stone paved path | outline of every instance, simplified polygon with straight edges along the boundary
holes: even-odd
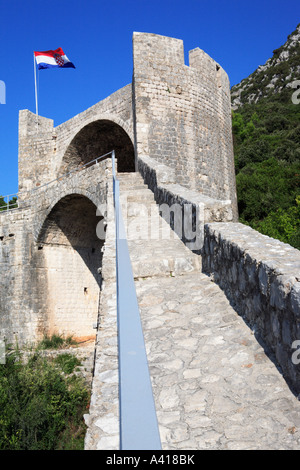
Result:
[[[232,449],[298,449],[300,444],[300,403],[290,391],[282,376],[243,320],[230,305],[223,291],[201,271],[201,262],[189,252],[179,240],[167,240],[162,243],[146,240],[137,240],[133,237],[129,242],[129,246],[141,315],[163,450]],[[104,255],[105,285],[101,297],[101,314],[97,342],[96,363],[91,406],[86,421],[89,427],[86,438],[86,449],[105,449],[114,450],[119,448],[117,327],[116,320],[116,295],[114,273],[114,244],[112,224],[108,224],[108,241]],[[125,178],[121,187],[123,195],[127,189],[132,194],[133,175],[128,186]],[[134,206],[128,209],[132,219],[141,217],[141,212]],[[153,199],[146,189],[141,199],[151,205]],[[137,201],[141,198],[142,184],[137,175]],[[142,232],[147,225],[142,223],[140,227]]]

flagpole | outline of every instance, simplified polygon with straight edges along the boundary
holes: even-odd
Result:
[[[37,117],[38,115],[38,102],[37,89],[37,85],[36,62],[34,53],[33,52],[34,64],[34,73],[35,89],[35,96],[36,112]],[[38,125],[38,120],[37,123]]]

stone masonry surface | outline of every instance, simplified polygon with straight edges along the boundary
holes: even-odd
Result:
[[[66,220],[72,212],[68,204],[74,204],[78,216],[81,201],[81,215],[76,218],[84,220],[84,209],[92,206],[84,198],[96,206],[106,202],[106,180],[109,169],[97,166],[80,171],[82,166],[105,153],[115,149],[120,173],[139,169],[156,196],[171,205],[175,202],[189,201],[196,206],[204,203],[205,221],[236,220],[237,214],[231,129],[229,80],[225,71],[199,47],[189,52],[189,66],[184,64],[183,40],[145,33],[133,33],[133,82],[65,122],[55,127],[53,119],[35,115],[27,109],[19,112],[19,210],[14,214],[0,214],[0,241],[1,268],[6,273],[1,278],[0,302],[2,331],[9,340],[34,341],[49,327],[49,317],[55,328],[64,317],[63,299],[72,298],[67,314],[68,324],[72,324],[72,312],[77,304],[74,296],[82,292],[77,318],[91,306],[90,301],[94,299],[92,310],[96,310],[96,290],[101,280],[86,246],[78,246],[77,232],[82,233],[82,223],[76,226],[74,220],[68,225],[73,234],[59,232],[60,223],[67,230]],[[172,177],[165,186],[151,185],[152,175],[158,175],[161,165]],[[82,283],[75,287],[76,272]],[[91,250],[97,251],[91,238]],[[66,177],[65,173],[73,170],[77,171]]]
[[[128,134],[128,139],[133,142],[132,113],[132,88],[130,84],[110,96],[56,127],[53,126],[53,120],[34,114],[27,110],[21,110],[19,114],[19,192],[21,196],[25,192],[51,181],[74,168],[78,167],[87,157],[84,152],[78,153],[78,138],[79,133],[84,139],[89,130],[94,126],[94,132],[90,134],[90,142],[85,145],[86,152],[88,146],[89,161],[113,150],[111,141],[108,150],[106,141],[109,135],[97,127],[94,123],[108,121],[113,129],[121,129]]]
[[[203,210],[201,223],[217,221],[230,222],[234,220],[232,205],[230,200],[221,200],[206,196],[195,190],[189,189],[181,185],[176,182],[176,177],[173,171],[165,165],[157,162],[149,157],[143,155],[138,157],[138,167],[139,171],[143,177],[144,181],[153,192],[157,203],[160,204],[167,204],[170,208],[175,204],[182,206],[189,203],[195,209],[202,206]]]
[[[235,307],[254,330],[257,336],[266,343],[273,352],[284,375],[296,393],[300,394],[300,368],[298,364],[293,362],[294,346],[300,337],[300,251],[288,245],[263,235],[242,224],[231,224],[215,223],[208,224],[205,230],[205,240],[203,252],[203,270],[209,274],[219,284]]]
[[[163,449],[298,449],[300,442],[300,403],[291,392],[284,380],[248,327],[231,306],[221,289],[202,273],[191,273],[176,277],[160,279],[159,286],[156,280],[141,280],[136,283],[143,324]]]

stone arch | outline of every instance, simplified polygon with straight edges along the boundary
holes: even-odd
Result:
[[[83,188],[75,186],[77,187],[72,187],[72,193],[69,189],[62,192],[56,197],[50,203],[47,208],[37,213],[37,217],[34,223],[34,238],[36,243],[43,243],[43,233],[45,224],[49,215],[54,208],[60,201],[66,197],[70,196],[75,195],[83,196],[90,200],[96,207],[100,209],[98,212],[104,216],[101,212],[101,208],[103,203],[103,196],[102,198],[87,190]]]
[[[119,172],[131,172],[135,171],[135,158],[133,134],[128,125],[119,118],[111,114],[101,114],[85,123],[68,142],[58,173],[59,176],[91,161],[98,157],[114,150],[117,158],[117,168]]]
[[[40,260],[45,268],[44,273],[43,286],[46,285],[45,300],[42,317],[43,332],[50,334],[72,335],[77,338],[95,338],[95,332],[93,325],[97,323],[99,302],[102,279],[101,275],[102,259],[102,251],[104,240],[99,238],[97,227],[104,217],[98,215],[97,207],[95,199],[77,191],[63,196],[58,200],[54,201],[48,209],[41,225],[37,239],[38,243],[37,249],[41,256]]]

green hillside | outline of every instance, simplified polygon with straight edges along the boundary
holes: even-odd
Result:
[[[237,184],[238,201],[240,220],[264,234],[280,240],[300,249],[300,59],[300,23],[283,46],[273,52],[273,57],[246,79],[231,89],[233,137]]]

